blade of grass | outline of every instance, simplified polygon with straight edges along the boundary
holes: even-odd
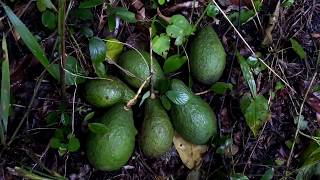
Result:
[[[1,88],[1,92],[0,111],[1,116],[0,127],[0,133],[1,143],[4,144],[5,144],[5,134],[7,130],[8,120],[9,116],[10,98],[10,81],[9,62],[8,53],[6,40],[5,35],[3,35],[2,44],[2,48],[4,56],[4,58],[2,62],[2,71]]]
[[[48,59],[45,54],[45,53],[43,49],[37,41],[37,40],[25,25],[13,12],[12,10],[1,1],[0,2],[0,3],[4,9],[4,10],[15,29],[19,34],[21,38],[28,48],[36,58],[54,78],[58,80],[60,75],[56,73],[52,68]]]

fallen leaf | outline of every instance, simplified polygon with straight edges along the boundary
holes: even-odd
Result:
[[[200,167],[202,160],[202,155],[206,152],[208,148],[207,145],[196,145],[189,142],[185,140],[179,135],[176,133],[173,139],[173,142],[176,149],[183,163],[190,169],[195,169]]]

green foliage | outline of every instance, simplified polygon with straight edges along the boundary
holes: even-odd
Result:
[[[89,50],[91,58],[92,63],[96,74],[100,77],[104,78],[107,76],[106,71],[105,65],[103,63],[105,59],[106,55],[106,46],[104,42],[104,41],[97,37],[94,37],[89,40]]]
[[[194,32],[194,28],[188,21],[184,16],[178,14],[171,17],[169,24],[166,28],[166,33],[171,37],[176,39],[174,44],[178,46],[182,45],[189,36]]]
[[[89,123],[88,126],[89,130],[94,133],[97,134],[105,134],[108,130],[107,126],[105,124],[99,123]]]
[[[14,27],[16,31],[17,32],[18,32],[21,38],[24,42],[25,44],[32,53],[36,58],[55,79],[59,80],[59,73],[52,68],[48,59],[45,54],[44,50],[43,49],[37,41],[37,39],[36,39],[25,25],[12,11],[9,7],[4,4],[5,3],[0,2],[6,13],[10,21]]]
[[[301,59],[305,59],[306,57],[306,53],[303,48],[299,43],[299,42],[292,38],[291,37],[290,41],[293,49],[296,53]]]
[[[281,4],[282,6],[286,8],[290,8],[294,3],[294,0],[283,0]]]
[[[219,14],[219,9],[212,3],[209,3],[207,7],[206,8],[206,15],[210,17],[217,17],[215,16]]]
[[[79,139],[73,136],[71,138],[70,136],[67,146],[67,148],[69,152],[76,152],[80,147],[80,143]]]
[[[283,90],[285,87],[285,86],[281,81],[277,81],[279,82],[276,82],[275,91]]]
[[[256,14],[255,13],[254,9],[242,9],[241,8],[240,13],[238,11],[231,13],[228,17],[233,24],[236,25],[242,25],[248,22],[253,19]],[[261,0],[253,0],[253,2],[258,13],[261,10],[262,6]]]
[[[89,20],[93,20],[93,16],[94,17],[90,9],[84,9],[78,8],[74,10],[74,15],[81,20],[85,20],[83,21]]]
[[[164,0],[158,0],[158,4],[160,5],[164,5],[166,1]]]
[[[167,59],[166,60],[163,67],[164,73],[166,73],[166,74],[174,72],[181,68],[187,61],[187,57],[186,56],[182,56],[177,54],[171,56]]]
[[[232,174],[230,177],[230,180],[249,180],[249,178],[248,177],[244,175],[239,173],[234,173],[236,174]]]
[[[148,92],[144,93],[144,95],[143,95],[139,104],[139,107],[141,107],[141,106],[147,98],[149,98],[151,94],[150,91],[146,91]]]
[[[259,95],[254,98],[250,100],[250,104],[248,101],[248,98],[240,99],[246,101],[240,103],[242,111],[243,112],[248,126],[249,126],[255,137],[258,135],[259,130],[268,119],[268,118],[270,114],[268,107],[268,102],[266,98],[263,96]]]
[[[161,36],[157,36],[153,37],[152,42],[152,48],[155,53],[163,57],[164,58],[166,58],[169,50],[170,48],[170,37],[163,33],[161,34],[159,35]]]
[[[136,23],[137,21],[135,17],[135,14],[134,13],[129,11],[127,8],[121,7],[114,7],[116,8],[109,7],[111,15],[113,15],[117,16],[123,20],[124,21],[130,23]]]
[[[242,57],[238,51],[237,50],[236,56],[240,64],[240,65],[244,78],[246,81],[250,89],[251,93],[253,97],[257,96],[256,85],[255,80],[252,73],[250,68],[246,60]]]
[[[163,106],[166,110],[170,110],[171,109],[171,105],[170,100],[166,97],[168,96],[162,95],[160,98],[160,100]]]
[[[50,9],[56,10],[56,9],[51,0],[37,0],[36,4],[39,11],[42,12],[46,10],[47,8]]]
[[[274,168],[269,168],[264,174],[261,178],[260,180],[272,180],[274,175]]]
[[[118,57],[121,53],[123,50],[123,44],[118,40],[114,38],[110,38],[112,39],[108,39],[106,43],[106,57],[109,61],[110,60],[116,61]]]
[[[224,94],[229,90],[232,91],[233,89],[233,85],[231,83],[217,82],[211,86],[211,89],[214,93],[223,95]]]
[[[1,57],[2,64],[1,73],[1,84],[0,109],[0,140],[2,144],[5,144],[5,134],[6,134],[9,117],[10,99],[10,75],[9,62],[7,45],[5,36],[3,34],[2,43],[2,47],[3,57]]]
[[[87,0],[85,1],[80,3],[79,8],[90,8],[95,7],[99,5],[103,4],[103,0]]]
[[[54,30],[56,28],[57,24],[57,16],[52,12],[47,10],[43,12],[42,15],[42,23],[44,26],[50,30]]]

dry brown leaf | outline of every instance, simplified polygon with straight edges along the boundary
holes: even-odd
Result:
[[[262,42],[263,47],[264,46],[267,46],[271,44],[273,40],[272,33],[273,30],[275,26],[278,21],[279,16],[280,12],[280,1],[278,1],[278,3],[274,12],[271,16],[270,16],[267,28],[265,30],[265,36]]]
[[[206,152],[208,148],[207,145],[196,145],[189,142],[185,140],[179,135],[176,133],[173,139],[173,142],[176,149],[183,163],[190,169],[195,169],[199,167],[200,167],[202,160],[202,155]]]

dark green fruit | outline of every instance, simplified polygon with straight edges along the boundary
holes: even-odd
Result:
[[[226,60],[226,54],[221,42],[218,36],[212,27],[208,26],[203,29],[197,34],[195,38],[192,42],[191,45],[190,62],[190,66],[191,72],[195,79],[205,84],[212,84],[218,80],[221,76],[225,68]]]
[[[123,104],[116,104],[104,115],[96,122],[106,125],[107,130],[104,134],[96,134],[92,132],[89,133],[86,146],[87,157],[88,157],[90,163],[97,169],[105,171],[111,171],[120,169],[124,165],[125,165],[131,156],[134,150],[135,142],[135,135],[138,133],[134,126],[133,114],[131,110],[125,110]]]
[[[146,102],[145,107],[145,114],[144,121],[142,126],[141,141],[141,148],[144,153],[149,156],[154,157],[158,157],[164,154],[169,150],[172,145],[173,135],[174,137],[174,131],[172,125],[168,116],[166,112],[163,108],[161,102],[158,100],[149,98]]]
[[[128,71],[129,74],[122,72],[122,75],[125,80],[132,86],[136,88],[139,88],[143,83],[150,75],[150,66],[151,62],[150,58],[150,54],[144,51],[140,51],[140,55],[137,51],[131,50],[121,54],[118,61],[120,66],[125,70]],[[153,56],[153,65],[154,75],[152,79],[154,86],[157,88],[161,79],[164,79],[164,75],[162,70],[156,59]],[[149,83],[147,83],[145,87],[146,88],[147,87]]]
[[[174,78],[171,83],[171,90],[184,93],[189,96],[189,100],[185,104],[181,105],[173,104],[171,110],[171,119],[175,129],[183,138],[190,142],[194,144],[206,144],[211,137],[215,135],[217,131],[216,116],[211,108],[208,103],[207,103],[199,97],[194,95],[190,89],[181,81]]]
[[[134,97],[135,93],[125,84],[117,78],[109,76],[108,79],[103,79],[89,80],[85,83],[84,88],[84,96],[87,101],[88,102],[93,105],[97,107],[102,108],[109,107],[119,102],[127,103],[128,101]]]

